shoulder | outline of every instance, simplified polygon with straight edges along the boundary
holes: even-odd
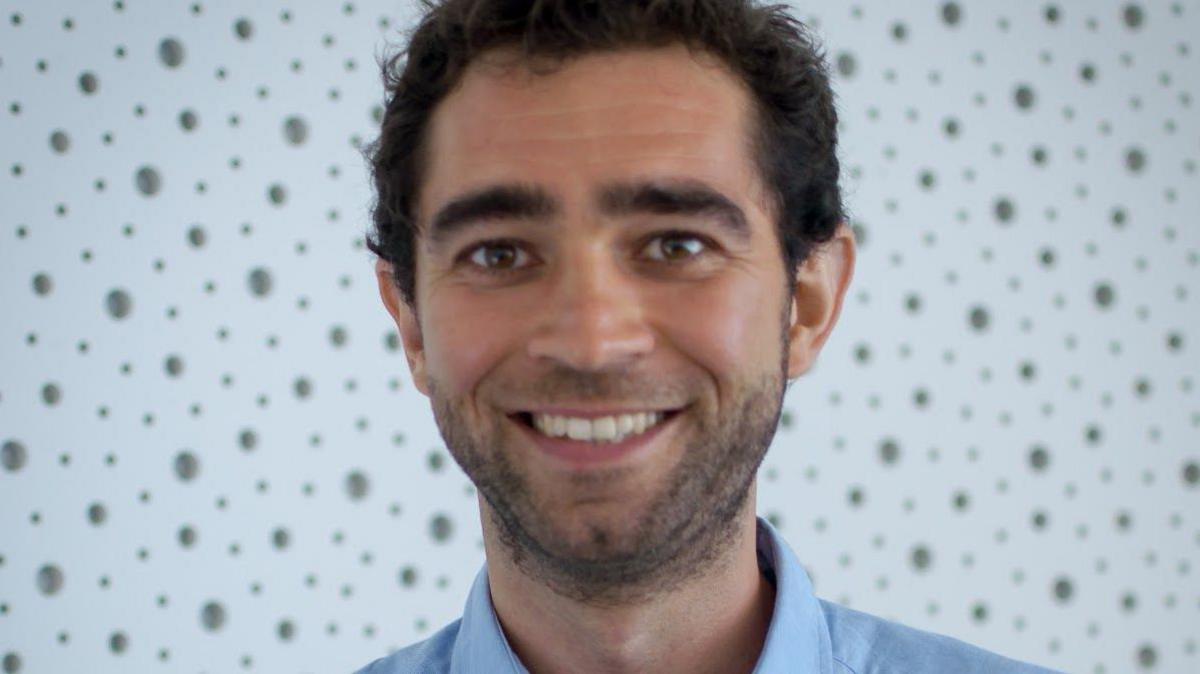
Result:
[[[1009,658],[948,636],[921,630],[824,600],[819,599],[828,626],[835,661],[854,674],[888,674],[893,673],[940,672],[1006,674],[1049,674],[1054,671]]]
[[[360,669],[354,674],[428,674],[449,672],[450,660],[461,622],[461,618],[449,624],[425,640],[412,644],[374,661]]]

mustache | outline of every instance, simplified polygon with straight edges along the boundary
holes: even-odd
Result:
[[[650,408],[675,408],[683,406],[694,397],[695,388],[676,378],[648,373],[634,373],[626,371],[591,372],[557,366],[546,372],[515,383],[499,385],[502,392],[493,397],[505,408],[524,409],[571,404],[582,406],[644,406]]]

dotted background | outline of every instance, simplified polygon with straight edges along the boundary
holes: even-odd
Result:
[[[359,148],[377,135],[383,97],[376,60],[412,24],[415,8],[404,2],[307,3],[159,2],[36,3],[6,2],[0,22],[0,552],[0,672],[327,672],[352,670],[457,618],[483,555],[475,491],[441,444],[427,399],[414,390],[394,328],[379,301],[364,237],[371,194]],[[807,2],[795,12],[817,29],[835,72],[847,201],[861,249],[841,320],[815,369],[790,389],[778,435],[760,471],[759,512],[775,522],[811,571],[819,596],[1027,660],[1078,672],[1197,672],[1200,617],[1200,410],[1196,390],[1200,313],[1196,305],[1200,203],[1197,187],[1200,2]]]

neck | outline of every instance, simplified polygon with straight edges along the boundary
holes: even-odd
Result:
[[[755,494],[753,484],[727,548],[716,562],[679,587],[633,604],[601,607],[581,604],[551,591],[548,586],[517,568],[507,550],[500,545],[484,499],[480,499],[491,600],[508,642],[531,674],[566,672],[616,674],[657,671],[675,671],[749,674],[757,663],[769,627],[775,601],[775,588],[759,571],[756,547]]]

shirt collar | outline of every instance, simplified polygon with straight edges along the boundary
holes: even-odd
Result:
[[[809,576],[785,540],[766,519],[757,517],[756,544],[760,569],[776,586],[775,605],[763,648],[753,674],[828,674],[833,672],[830,636],[823,612],[813,590]],[[499,672],[503,666],[505,674],[530,674],[508,644],[492,604],[485,560],[470,590],[453,651],[450,674],[469,674],[477,672]]]

